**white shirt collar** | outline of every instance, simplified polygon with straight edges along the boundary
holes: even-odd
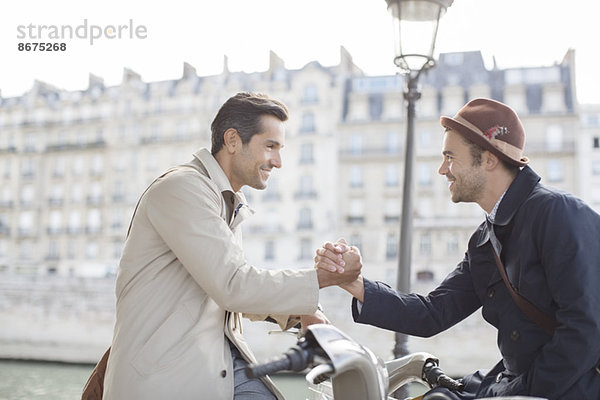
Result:
[[[489,221],[493,223],[495,219],[499,206],[503,198],[506,193],[506,190],[500,197],[496,203],[492,210],[488,215],[486,212],[486,216]]]

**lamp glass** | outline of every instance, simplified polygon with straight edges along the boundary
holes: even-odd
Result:
[[[446,10],[445,6],[436,1],[424,0],[397,0],[388,2],[388,8],[393,17],[395,40],[395,64],[402,69],[417,71],[433,65],[433,55],[439,20]]]

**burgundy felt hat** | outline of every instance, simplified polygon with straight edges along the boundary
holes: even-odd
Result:
[[[501,102],[484,98],[477,98],[464,105],[453,118],[442,116],[440,120],[442,126],[448,129],[455,130],[471,141],[494,154],[504,161],[517,166],[526,166],[529,162],[529,158],[522,156],[525,142],[525,133],[521,121],[514,110]]]

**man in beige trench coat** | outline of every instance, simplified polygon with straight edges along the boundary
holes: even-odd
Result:
[[[171,169],[156,180],[141,196],[133,218],[119,267],[116,286],[116,324],[104,382],[104,399],[283,399],[269,379],[251,381],[242,374],[244,364],[255,361],[251,351],[241,334],[241,314],[253,320],[274,320],[285,330],[302,322],[327,322],[325,316],[317,312],[319,288],[354,281],[360,272],[361,262],[357,249],[350,250],[339,264],[347,266],[342,273],[310,268],[302,270],[266,270],[247,265],[242,249],[240,223],[253,213],[240,190],[244,185],[263,190],[272,169],[282,166],[280,152],[285,140],[284,122],[288,117],[285,105],[264,95],[239,92],[223,104],[212,124],[212,150],[200,149],[191,162]]]

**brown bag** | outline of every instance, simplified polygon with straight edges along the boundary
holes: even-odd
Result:
[[[82,400],[101,400],[103,396],[104,377],[110,352],[110,346],[95,367],[92,372],[83,390],[82,395]]]

